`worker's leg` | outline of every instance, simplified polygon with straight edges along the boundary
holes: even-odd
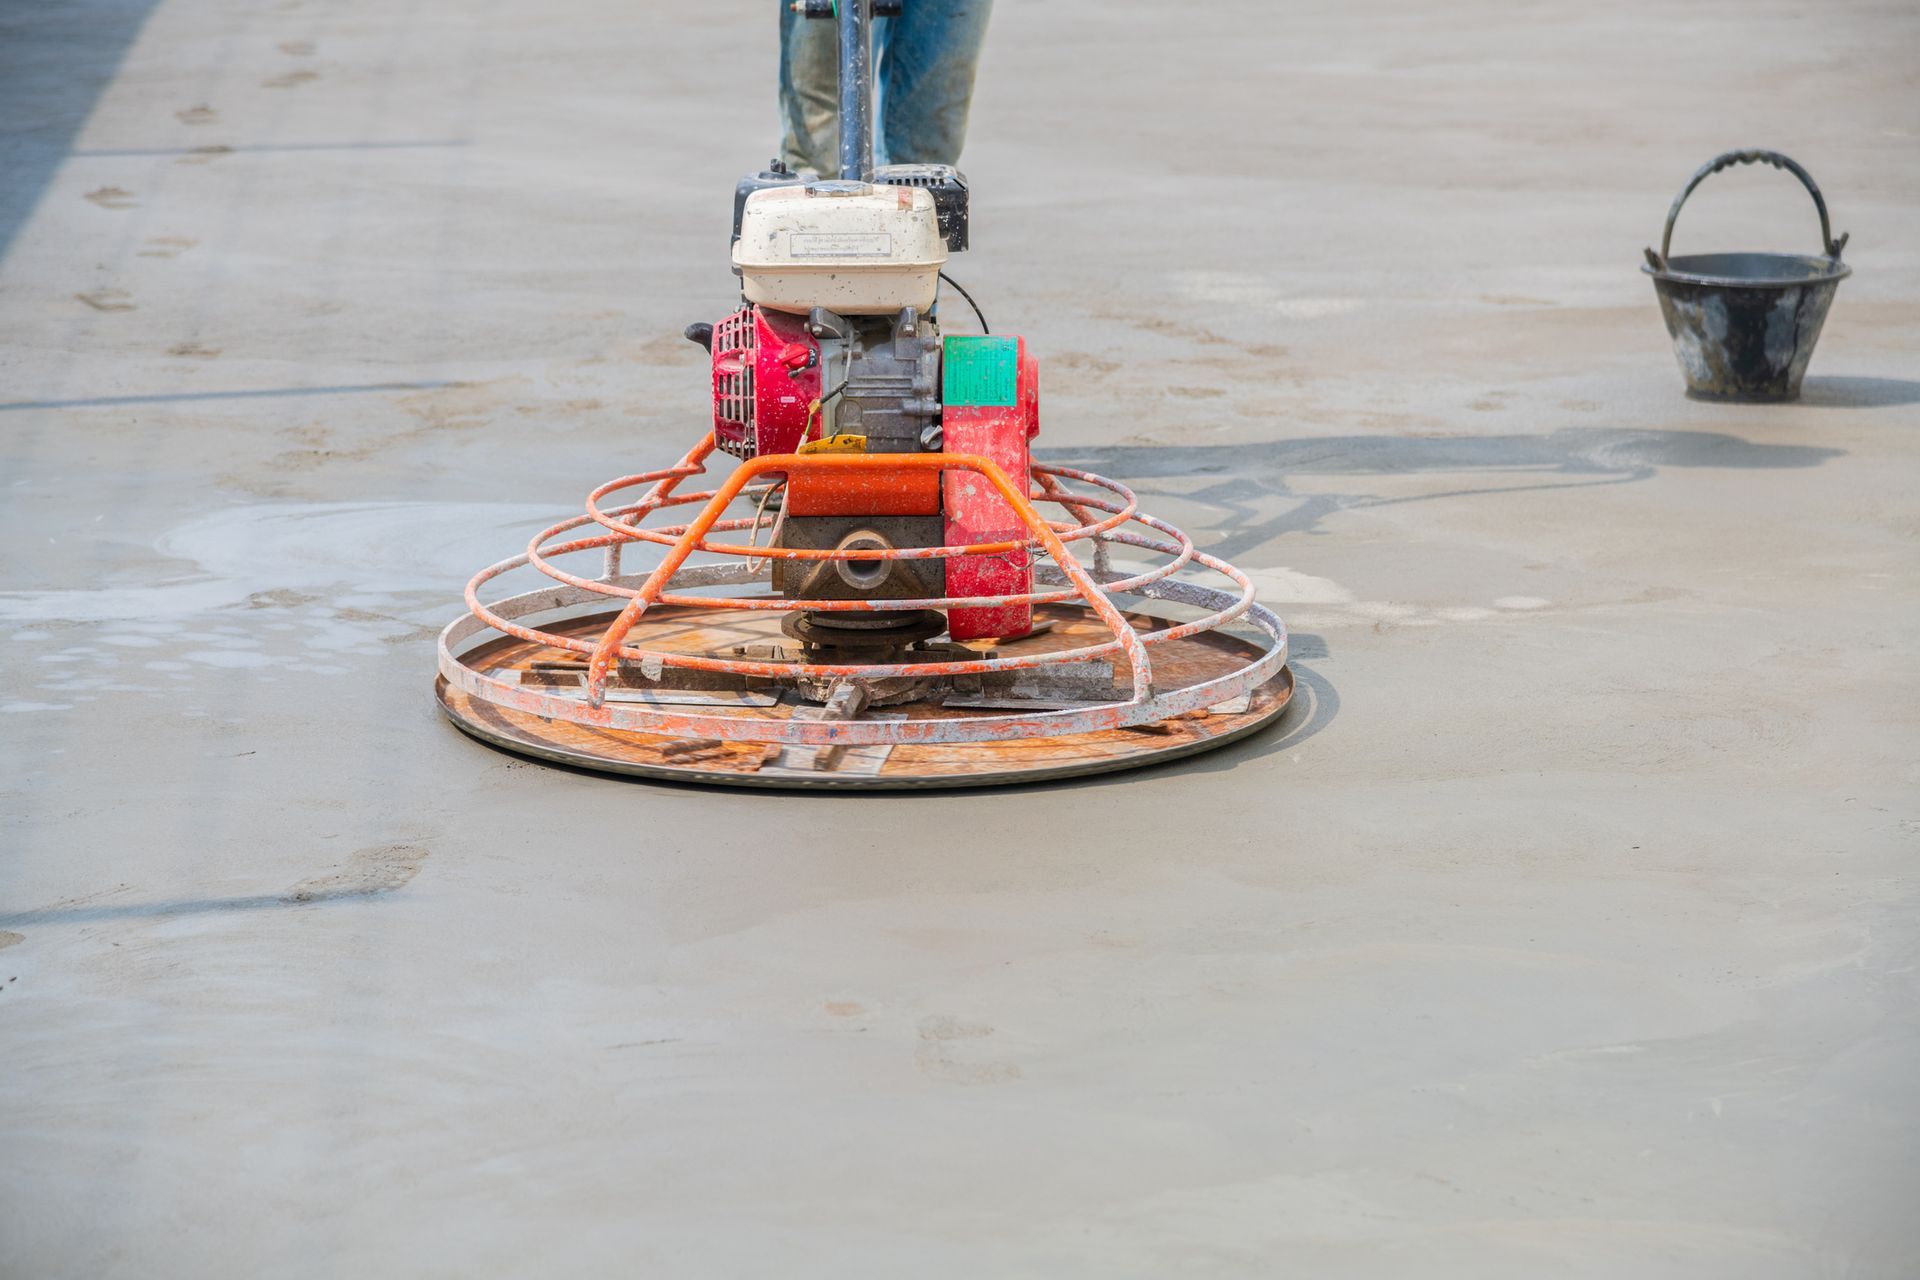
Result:
[[[957,164],[962,149],[979,55],[993,0],[904,0],[901,16],[876,23],[884,51],[878,60],[881,131],[876,153],[878,163],[924,163]]]
[[[837,105],[838,101],[838,48],[837,25],[833,20],[799,18],[780,0],[780,109],[782,128],[781,158],[792,170],[812,170],[828,178],[838,175]]]

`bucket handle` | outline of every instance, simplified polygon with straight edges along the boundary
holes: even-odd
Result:
[[[1849,233],[1843,233],[1836,241],[1832,236],[1828,210],[1822,194],[1810,174],[1794,160],[1782,154],[1767,150],[1751,149],[1727,152],[1717,157],[1697,170],[1673,202],[1667,217],[1660,251],[1657,255],[1649,248],[1647,257],[1657,270],[1665,270],[1673,230],[1682,207],[1695,188],[1710,175],[1737,164],[1765,163],[1789,171],[1800,180],[1811,196],[1819,215],[1822,242],[1826,255],[1838,261],[1849,238]]]

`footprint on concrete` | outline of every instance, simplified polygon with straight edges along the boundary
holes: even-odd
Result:
[[[998,1083],[1020,1078],[1021,1071],[1018,1065],[1010,1062],[985,1060],[968,1042],[992,1035],[993,1029],[990,1025],[964,1022],[950,1015],[934,1015],[921,1020],[918,1027],[920,1043],[916,1051],[916,1063],[923,1073],[958,1083],[973,1084]]]
[[[314,55],[316,51],[316,46],[314,42],[308,40],[283,41],[276,46],[283,53],[289,56],[301,57]]]
[[[231,146],[218,144],[191,148],[176,163],[186,165],[205,165],[222,156],[232,154],[233,150]]]
[[[177,256],[196,246],[198,242],[192,238],[180,236],[148,237],[145,243],[147,247],[137,252],[139,257],[169,258]]]
[[[105,289],[74,295],[79,300],[97,311],[110,312],[131,311],[137,308],[126,291],[115,289]]]
[[[261,82],[263,87],[272,88],[292,88],[319,79],[319,73],[307,70],[297,70],[267,79]]]
[[[106,186],[87,193],[85,198],[105,208],[114,209],[125,209],[138,207],[138,203],[135,193],[115,186]]]
[[[660,333],[638,344],[637,357],[640,363],[673,367],[690,366],[704,362],[710,358],[694,344],[677,335]]]
[[[436,429],[458,429],[484,426],[492,420],[504,400],[528,380],[522,376],[515,376],[476,383],[460,382],[402,397],[397,402],[399,407],[422,421],[425,426]]]
[[[350,855],[341,871],[300,882],[287,892],[284,901],[299,903],[345,897],[372,896],[403,888],[417,873],[430,853],[425,847],[409,844],[392,844],[361,849]]]
[[[219,118],[219,113],[208,104],[203,103],[175,112],[176,118],[183,123],[189,125],[204,125],[216,122]]]
[[[21,933],[10,931],[0,931],[0,950],[7,949],[24,941],[25,937]]]
[[[514,405],[514,412],[521,417],[549,417],[559,414],[573,415],[597,412],[605,408],[604,402],[597,398],[569,400],[557,403]]]

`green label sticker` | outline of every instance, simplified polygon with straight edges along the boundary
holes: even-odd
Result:
[[[943,389],[944,403],[951,406],[1014,406],[1017,398],[1017,339],[1009,337],[970,335],[944,338]]]

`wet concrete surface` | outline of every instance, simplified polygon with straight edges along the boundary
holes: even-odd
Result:
[[[8,14],[0,104],[22,122],[0,282],[0,1052],[0,1273],[25,1276],[370,1275],[1911,1276],[1920,1253],[1920,1017],[1915,998],[1915,479],[1920,477],[1920,199],[1910,5],[1216,5],[1001,4],[989,42],[971,147],[975,244],[953,273],[1044,361],[1043,458],[1106,470],[1251,574],[1297,633],[1300,708],[1272,735],[1164,770],[993,794],[802,799],[612,782],[492,754],[438,720],[431,643],[465,579],[614,474],[667,463],[702,426],[704,371],[679,327],[731,304],[724,239],[732,182],[772,147],[772,18],[757,7],[167,1],[97,9],[95,25]],[[1758,144],[1788,151],[1822,181],[1852,260],[1799,405],[1737,408],[1688,402],[1639,261],[1680,182],[1715,151]],[[1806,247],[1813,213],[1784,174],[1739,170],[1690,200],[1675,249]]]

